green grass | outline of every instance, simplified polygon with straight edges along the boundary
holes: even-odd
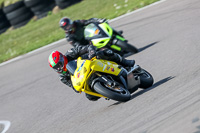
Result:
[[[94,17],[111,19],[126,13],[142,7],[150,4],[159,0],[83,0],[83,1],[77,4],[67,8],[63,10],[56,14],[52,14],[44,18],[37,21],[35,21],[31,20],[27,25],[18,29],[12,30],[10,30],[0,35],[0,62],[3,62],[10,59],[15,57],[26,53],[43,46],[63,38],[65,37],[65,35],[64,31],[59,28],[58,22],[62,17],[67,16],[73,19],[73,20],[80,19],[88,19]]]

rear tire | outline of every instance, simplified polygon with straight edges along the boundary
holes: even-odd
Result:
[[[8,20],[12,20],[19,17],[19,16],[23,15],[28,12],[30,12],[30,11],[27,7],[23,6],[25,7],[22,7],[18,9],[17,9],[14,11],[7,14],[6,15],[8,19]]]
[[[3,11],[2,10],[1,8],[0,11],[0,34],[6,31],[10,26],[10,24],[7,19]]]
[[[152,86],[154,82],[154,80],[151,74],[145,70],[143,69],[141,69],[141,72],[145,73],[141,75],[140,76],[140,83],[139,87],[143,89],[146,89]]]
[[[15,26],[15,25],[19,24],[24,21],[29,21],[32,17],[33,16],[32,12],[26,12],[28,13],[24,13],[23,15],[20,15],[14,19],[10,20],[11,25]]]
[[[39,5],[41,2],[41,0],[24,0],[25,5],[28,7],[32,7],[36,5]]]
[[[131,96],[130,92],[124,88],[122,87],[120,87],[120,90],[122,91],[114,91],[114,88],[112,91],[110,88],[106,87],[104,83],[98,82],[97,81],[94,85],[94,90],[98,93],[108,98],[118,101],[122,102],[126,102],[126,101],[130,100]]]
[[[5,7],[3,7],[3,10],[5,14],[12,12],[19,8],[24,6],[24,2],[23,1],[19,1],[15,3]]]
[[[113,45],[118,45],[116,46],[121,47],[122,51],[123,53],[123,51],[127,53],[129,52],[134,53],[132,54],[138,53],[138,49],[134,46],[128,43],[126,42],[128,41],[123,41],[118,39],[115,43],[117,43]]]
[[[66,8],[81,1],[82,0],[55,0],[56,4],[56,6],[57,4],[59,8],[62,9]]]
[[[127,45],[127,51],[133,53],[138,53],[138,49],[134,46],[130,44],[127,43],[126,47]]]

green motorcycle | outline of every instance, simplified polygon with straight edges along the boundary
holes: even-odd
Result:
[[[134,54],[138,52],[138,49],[134,46],[128,43],[126,39],[120,34],[115,31],[110,27],[108,23],[104,22],[105,23],[92,23],[86,26],[84,32],[85,39],[91,41],[95,47],[100,48],[106,47],[111,49],[115,52],[121,55],[122,56],[124,56],[128,54]]]

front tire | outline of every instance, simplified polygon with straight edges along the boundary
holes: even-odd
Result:
[[[144,73],[140,75],[140,83],[139,87],[145,89],[146,89],[152,86],[154,81],[154,80],[151,74],[145,70],[143,69],[141,69],[141,73]]]
[[[109,87],[105,84],[100,82],[96,82],[94,85],[94,90],[98,93],[104,96],[113,100],[119,101],[121,102],[125,102],[129,100],[130,100],[131,96],[130,92],[124,88],[120,86],[116,86],[116,88],[113,88]]]

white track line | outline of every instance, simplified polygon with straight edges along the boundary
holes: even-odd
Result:
[[[26,55],[28,55],[36,52],[46,48],[54,45],[65,40],[66,39],[61,39],[61,40],[54,42],[50,44],[37,49],[28,53],[17,57],[10,60],[4,62],[0,64],[0,67],[7,64],[20,59]],[[159,4],[166,1],[167,0],[161,0],[159,1],[144,7],[131,12],[118,17],[111,20],[108,21],[111,22],[112,22],[127,16],[138,12],[146,9]]]
[[[11,124],[10,121],[0,121],[0,126],[1,124],[4,125],[4,130],[0,133],[6,133],[6,132],[9,128]]]

